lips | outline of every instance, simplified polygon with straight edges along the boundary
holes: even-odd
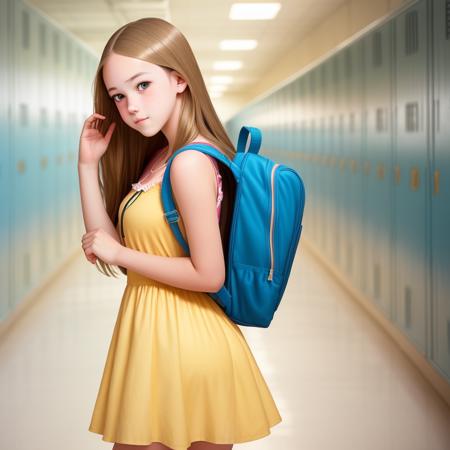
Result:
[[[137,124],[143,121],[144,119],[145,121],[148,117],[140,119],[139,119],[135,121],[135,124]]]

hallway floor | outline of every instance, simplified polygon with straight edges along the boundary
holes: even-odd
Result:
[[[306,248],[300,245],[284,297],[270,327],[263,329],[241,327],[276,401],[283,421],[274,427],[270,435],[259,440],[235,445],[235,449],[276,450],[450,450],[450,409],[390,338],[329,274]],[[104,277],[86,260],[81,252],[3,337],[0,343],[0,396],[1,450],[82,450],[111,449],[113,444],[102,441],[101,436],[90,432],[88,428],[126,278],[121,274],[120,279]]]

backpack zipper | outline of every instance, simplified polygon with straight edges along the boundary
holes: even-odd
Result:
[[[278,163],[273,166],[271,174],[271,190],[272,206],[271,211],[270,234],[270,245],[271,259],[271,263],[269,273],[267,280],[272,281],[273,279],[274,264],[273,245],[273,234],[274,212],[274,207],[275,209],[274,201],[275,197],[274,186],[274,176],[276,168],[281,164]]]

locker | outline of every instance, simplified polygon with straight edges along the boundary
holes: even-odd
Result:
[[[14,69],[14,74],[11,85],[13,99],[11,115],[12,165],[10,192],[12,228],[14,232],[12,238],[13,292],[12,306],[20,302],[39,279],[39,249],[37,245],[39,241],[39,229],[37,220],[39,193],[37,180],[38,154],[36,143],[36,118],[38,114],[37,103],[38,79],[36,75],[37,47],[37,41],[35,37],[37,33],[36,20],[30,9],[21,2],[10,2],[12,30],[12,40],[10,44],[13,49],[12,58],[12,65]]]
[[[395,259],[394,277],[395,283],[396,314],[395,321],[421,352],[425,352],[425,333],[427,289],[426,218],[426,199],[428,144],[427,85],[428,81],[427,58],[428,39],[427,26],[427,3],[422,0],[397,16],[394,22],[395,32],[396,139],[394,150],[394,167],[396,171],[394,195]]]
[[[3,69],[0,73],[0,93],[3,100],[0,104],[0,134],[2,138],[0,141],[0,201],[3,206],[0,218],[0,321],[8,315],[10,307],[12,287],[10,283],[11,275],[11,269],[10,260],[12,252],[11,244],[12,240],[11,215],[11,204],[10,197],[12,193],[11,185],[12,181],[11,176],[11,138],[9,130],[10,122],[10,109],[12,106],[13,98],[9,87],[12,79],[12,65],[10,61],[10,48],[8,44],[8,38],[11,34],[8,7],[11,5],[5,0],[0,1],[0,58],[4,62]]]
[[[450,239],[449,235],[450,223],[450,129],[448,125],[450,121],[450,22],[443,19],[450,16],[450,0],[438,0],[433,3],[434,33],[434,96],[431,106],[434,110],[434,150],[430,184],[431,212],[432,250],[432,344],[431,360],[450,380]]]
[[[450,128],[446,125],[450,119],[450,21],[450,0],[419,0],[407,6],[388,19],[295,80],[292,93],[295,122],[293,131],[295,147],[299,149],[299,157],[294,159],[309,191],[309,206],[304,219],[307,236],[324,255],[338,264],[352,284],[366,294],[387,318],[392,321],[443,376],[450,382],[450,242],[448,231],[450,227]],[[276,144],[281,108],[290,108],[291,96],[280,102],[279,91],[271,94],[264,107],[272,112],[266,127],[274,129],[273,140]]]
[[[278,116],[279,118],[279,139],[278,146],[281,153],[281,162],[286,163],[287,157],[288,134],[289,130],[288,126],[289,114],[288,110],[289,92],[288,85],[284,85],[279,92]]]
[[[37,204],[39,205],[38,216],[40,238],[36,241],[39,245],[38,249],[41,272],[44,277],[53,268],[55,263],[53,256],[56,251],[53,238],[56,232],[52,218],[52,199],[54,195],[52,183],[52,172],[53,163],[51,151],[51,142],[54,129],[51,125],[51,112],[54,99],[52,95],[52,63],[51,26],[47,21],[42,18],[38,20],[39,38],[37,65],[37,75],[39,79],[38,102],[39,106],[37,151],[39,156],[39,163],[38,167],[40,192]]]
[[[324,242],[324,251],[329,259],[333,261],[338,261],[339,257],[338,250],[340,245],[339,226],[338,218],[340,201],[342,193],[340,186],[341,178],[339,172],[339,160],[341,157],[341,150],[339,138],[339,111],[341,99],[341,87],[339,79],[339,61],[340,53],[338,52],[331,56],[327,65],[327,77],[326,82],[328,121],[327,129],[328,143],[327,153],[338,162],[329,173],[329,176],[323,178],[323,218],[325,225],[322,238]]]
[[[347,103],[349,99],[349,81],[345,72],[346,55],[347,49],[342,49],[332,58],[332,86],[335,97],[335,101],[333,109],[333,138],[331,148],[331,156],[336,158],[338,162],[336,169],[333,173],[333,184],[330,188],[330,204],[332,218],[332,225],[327,234],[334,237],[329,250],[329,255],[336,265],[340,267],[342,271],[350,275],[351,267],[349,267],[346,252],[348,237],[353,231],[353,226],[350,230],[353,218],[348,217],[356,212],[351,210],[353,206],[351,198],[354,194],[350,189],[348,175],[346,172],[346,161],[350,152],[348,147],[349,141],[344,129],[344,117],[346,113]]]
[[[363,113],[365,105],[364,93],[363,46],[363,41],[360,39],[344,50],[341,62],[341,72],[344,78],[344,86],[346,86],[346,92],[341,109],[340,124],[342,136],[342,144],[341,153],[345,159],[345,163],[342,180],[344,188],[341,204],[347,203],[347,213],[340,222],[346,228],[340,228],[341,260],[349,277],[354,285],[362,290],[363,284],[363,271],[360,263],[364,258],[364,242],[362,238],[364,209],[365,200],[363,195],[361,163],[363,156]],[[346,210],[343,206],[340,210],[341,214]]]
[[[388,22],[364,38],[364,48],[366,113],[365,130],[366,128],[365,152],[362,170],[365,195],[364,208],[364,221],[366,258],[364,259],[365,283],[364,291],[379,308],[387,318],[392,319],[392,311],[391,272],[392,274],[391,248],[393,248],[392,209],[393,188],[392,165],[393,140],[392,117],[392,97],[393,93],[392,60],[392,49],[393,35],[392,24]]]

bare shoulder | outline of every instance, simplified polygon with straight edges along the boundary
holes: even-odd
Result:
[[[172,163],[171,175],[178,171],[185,173],[186,177],[193,176],[204,176],[208,177],[209,174],[215,177],[215,173],[212,165],[211,164],[210,157],[204,153],[194,149],[188,149],[175,156]],[[211,142],[207,141],[207,143],[215,147],[220,153],[225,154],[222,150],[218,148]]]

